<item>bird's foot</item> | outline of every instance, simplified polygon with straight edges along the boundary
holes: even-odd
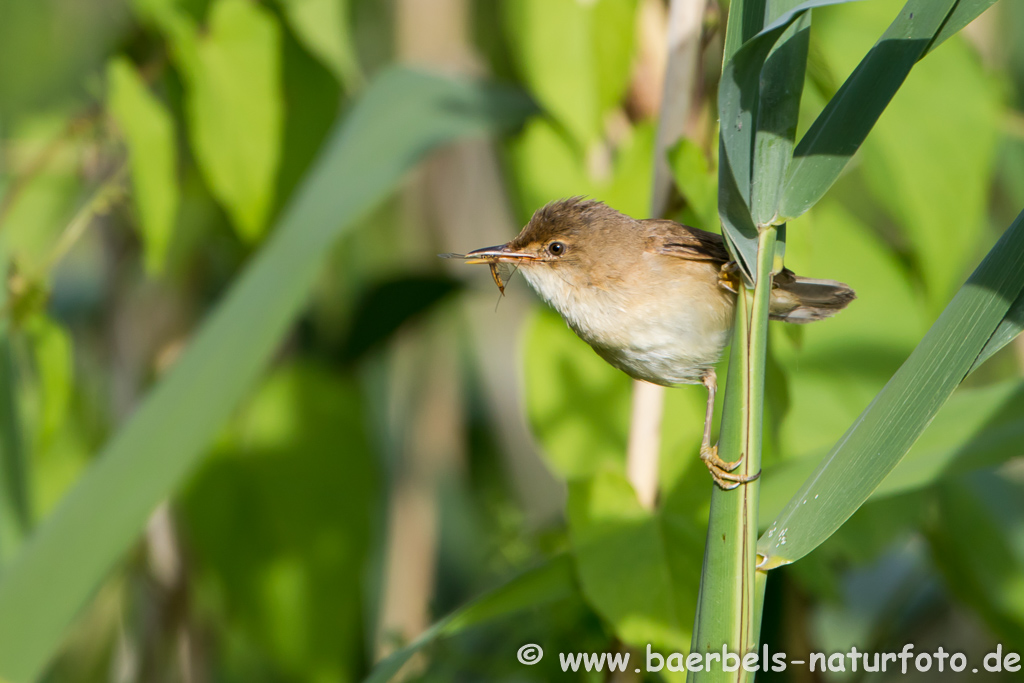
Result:
[[[741,282],[741,275],[738,263],[731,261],[721,266],[719,274],[719,286],[720,286],[734,293],[738,293]]]
[[[732,473],[743,463],[744,457],[732,462],[724,461],[719,457],[717,445],[713,446],[701,446],[701,458],[707,467],[716,484],[723,490],[732,490],[743,484],[757,480],[762,475],[760,471],[753,475],[747,476]]]

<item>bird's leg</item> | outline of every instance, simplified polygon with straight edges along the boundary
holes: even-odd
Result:
[[[732,490],[741,484],[756,480],[760,476],[760,472],[750,476],[731,474],[743,462],[744,456],[733,462],[724,461],[719,457],[717,445],[711,445],[711,432],[715,398],[717,391],[717,378],[714,369],[709,369],[703,376],[702,381],[708,390],[708,397],[700,455],[717,485],[724,490]]]

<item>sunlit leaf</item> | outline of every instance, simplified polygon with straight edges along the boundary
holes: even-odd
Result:
[[[609,365],[571,331],[557,314],[546,310],[537,314],[529,329],[524,354],[526,404],[532,427],[548,463],[556,473],[567,479],[589,476],[600,470],[613,467],[622,471],[628,431],[630,391],[630,380],[625,374]]]
[[[571,141],[548,120],[534,117],[524,128],[523,132],[510,144],[510,158],[515,169],[524,222],[538,208],[552,201],[578,195],[584,195],[599,199],[616,209],[634,217],[646,216],[653,173],[651,161],[654,147],[655,126],[651,123],[641,123],[632,128],[615,152],[608,176],[600,179],[591,178],[586,171],[586,158],[574,146]]]
[[[718,184],[717,171],[710,168],[704,151],[691,140],[684,138],[668,152],[670,162],[677,187],[699,220],[695,227],[716,232],[719,224],[718,215]]]
[[[124,135],[130,161],[134,201],[138,214],[147,271],[153,274],[158,273],[163,269],[172,236],[179,199],[176,166],[176,138],[172,116],[154,95],[150,93],[142,79],[128,60],[119,57],[108,65],[108,104],[110,111]]]
[[[216,0],[211,7],[208,30],[200,34],[187,17],[176,15],[171,30],[173,51],[187,87],[187,108],[189,137],[200,168],[215,197],[223,204],[240,236],[250,242],[258,240],[264,233],[273,203],[274,187],[281,154],[282,124],[284,115],[281,76],[281,35],[277,21],[270,12],[247,0]]]
[[[592,38],[594,61],[597,72],[597,83],[600,107],[603,112],[618,106],[628,86],[632,73],[636,32],[633,28],[636,21],[638,0],[597,0],[593,3],[593,33]]]
[[[293,30],[307,49],[325,64],[345,87],[350,90],[361,86],[363,78],[353,46],[348,18],[349,0],[279,0],[284,7],[286,16]]]
[[[274,371],[241,410],[213,455],[188,487],[180,503],[183,536],[188,539],[195,577],[204,591],[217,591],[234,638],[249,640],[260,659],[248,669],[261,664],[286,676],[305,679],[328,675],[333,680],[352,680],[361,667],[362,593],[378,496],[377,462],[369,442],[358,385],[319,365],[298,365]],[[244,669],[246,662],[233,647],[225,655],[224,669]]]
[[[74,368],[73,348],[71,339],[67,331],[52,319],[44,315],[37,315],[28,322],[25,330],[32,350],[39,395],[39,409],[37,418],[36,439],[44,447],[57,430],[66,420],[72,391]]]
[[[689,553],[691,582],[678,583],[669,562],[669,546],[678,540],[667,536],[659,516],[641,506],[633,489],[622,473],[606,471],[569,485],[569,523],[575,561],[582,591],[589,604],[614,626],[617,636],[627,643],[641,648],[648,643],[672,651],[685,651],[688,647],[695,605],[694,594],[702,540],[699,532],[691,535]]]
[[[580,149],[584,149],[599,138],[601,128],[598,77],[594,65],[591,27],[592,11],[590,4],[574,0],[514,0],[503,4],[507,24],[515,38],[513,45],[514,55],[525,81],[542,106],[570,132]]]
[[[603,116],[610,107],[617,105],[627,84],[630,73],[636,0],[511,0],[503,4],[506,23],[515,39],[510,47],[527,84],[540,103],[569,133],[580,151],[587,151],[601,138],[604,124]]]

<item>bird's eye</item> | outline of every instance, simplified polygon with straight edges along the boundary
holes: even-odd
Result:
[[[566,246],[562,243],[556,241],[549,244],[548,249],[549,253],[555,256],[559,256],[563,254],[566,250]]]

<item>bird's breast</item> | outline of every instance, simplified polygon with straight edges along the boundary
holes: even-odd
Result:
[[[676,259],[667,263],[673,269],[667,274],[656,269],[665,263],[656,257],[653,272],[648,268],[641,277],[627,277],[599,286],[584,282],[575,282],[553,267],[540,265],[522,269],[527,280],[540,295],[559,312],[573,330],[609,363],[635,378],[661,384],[699,383],[705,370],[716,363],[729,339],[735,295],[718,286],[717,268],[711,264],[687,261],[682,269]]]

